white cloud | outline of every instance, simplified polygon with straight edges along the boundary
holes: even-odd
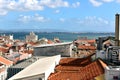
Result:
[[[94,16],[88,16],[83,19],[84,20],[79,19],[77,23],[82,24],[80,25],[93,26],[97,26],[95,27],[100,26],[102,27],[110,24],[110,21],[107,20],[103,18]]]
[[[77,3],[73,3],[72,6],[72,7],[76,8],[80,6],[80,2],[75,2]]]
[[[31,16],[26,16],[20,15],[18,21],[26,23],[30,21],[31,20]]]
[[[104,2],[111,2],[115,0],[113,0],[101,0]]]
[[[60,13],[60,10],[55,10],[55,13]]]
[[[40,14],[35,14],[32,18],[32,20],[40,22],[44,22],[48,19],[45,19],[45,17],[38,15]]]
[[[105,24],[109,24],[109,21],[105,19],[99,17],[98,20],[98,22]]]
[[[89,0],[92,4],[93,6],[98,7],[105,3],[109,3],[114,1],[116,0]],[[117,2],[120,1],[120,0],[117,0]]]
[[[6,15],[7,13],[7,11],[5,10],[0,9],[0,15]]]
[[[120,0],[117,0],[117,3],[120,3]]]
[[[80,2],[76,2],[72,4],[71,2],[71,5],[68,1],[62,0],[0,0],[0,10],[4,10],[4,11],[8,12],[12,10],[17,11],[24,11],[39,10],[44,10],[45,8],[46,7],[51,8],[66,7],[71,7],[69,6],[78,7],[80,4]]]
[[[40,3],[45,6],[52,8],[61,7],[69,7],[69,3],[67,1],[59,0],[41,0]]]
[[[58,19],[62,22],[65,22],[65,19],[63,18]]]
[[[50,20],[44,17],[39,15],[40,14],[36,14],[33,16],[28,16],[30,15],[26,16],[20,15],[18,21],[26,23],[31,21],[40,22],[44,22]]]
[[[99,1],[95,0],[89,0],[93,5],[93,6],[97,7],[102,5],[103,3]]]
[[[73,23],[79,26],[80,27],[76,27],[80,29],[81,28],[83,32],[84,30],[91,31],[102,31],[106,32],[104,31],[112,32],[110,31],[114,32],[114,25],[113,21],[111,21],[101,17],[91,16],[86,16],[85,18],[81,19],[77,19],[72,21],[72,23]],[[76,20],[76,24],[75,22]]]

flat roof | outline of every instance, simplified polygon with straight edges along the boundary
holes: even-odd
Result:
[[[32,56],[32,57],[28,59],[18,63],[10,67],[11,68],[26,68],[27,67],[38,60],[42,58],[45,58],[45,56]]]
[[[28,78],[34,76],[32,77],[43,74],[48,70],[52,63],[53,64],[54,63],[56,59],[59,59],[57,58],[61,56],[59,55],[56,56],[48,57],[40,59],[35,62],[21,71],[9,79],[7,80],[15,80],[19,79]]]
[[[49,44],[46,44],[42,45],[34,46],[34,48],[43,47],[56,46],[69,44],[72,44],[72,42],[64,42],[62,43]]]

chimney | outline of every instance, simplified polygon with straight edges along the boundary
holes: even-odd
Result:
[[[120,18],[120,14],[116,14],[115,17],[115,45],[118,46],[120,45],[119,43],[120,39],[119,35],[120,35],[119,29],[120,25],[120,20],[119,22]]]

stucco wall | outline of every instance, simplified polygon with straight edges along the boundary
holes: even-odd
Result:
[[[70,56],[70,50],[71,46],[70,48],[71,44],[65,44],[63,45],[58,45],[52,46],[38,47],[34,47],[34,55],[37,56],[51,56],[61,54],[61,56]]]
[[[116,76],[118,77],[118,80],[120,80],[120,70],[115,69],[117,70],[113,69],[105,69],[105,80],[114,80],[113,77]]]

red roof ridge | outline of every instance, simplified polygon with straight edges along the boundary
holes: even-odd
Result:
[[[98,58],[98,60],[102,67],[105,68],[107,67],[107,64],[100,58]]]

